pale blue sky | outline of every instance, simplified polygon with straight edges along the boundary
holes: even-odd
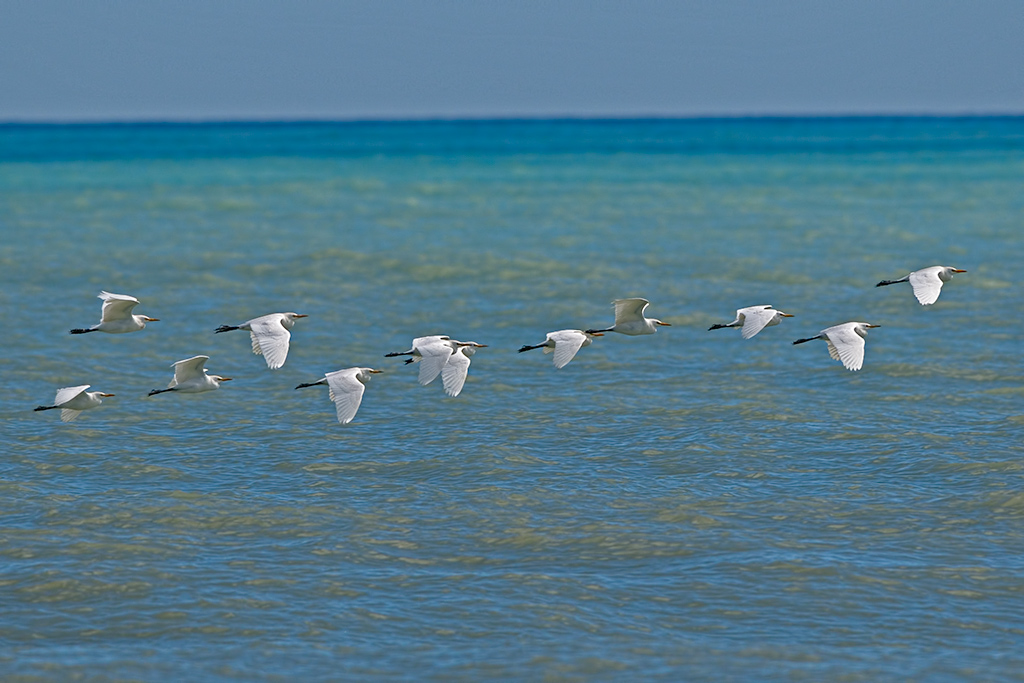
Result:
[[[384,0],[357,2],[338,0],[33,0],[6,3],[0,17],[0,121],[50,120],[313,119],[458,117],[905,113],[1024,113],[1024,0],[636,0],[628,2],[561,0]]]

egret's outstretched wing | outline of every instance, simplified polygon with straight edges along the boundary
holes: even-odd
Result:
[[[258,355],[262,354],[266,360],[267,366],[271,369],[278,369],[284,365],[289,349],[290,333],[281,322],[280,316],[274,315],[250,321],[252,346],[253,353]]]
[[[82,411],[73,409],[61,409],[61,420],[64,422],[71,422],[75,420],[80,416]]]
[[[351,368],[325,374],[329,388],[329,397],[335,403],[338,421],[342,424],[347,424],[352,421],[360,406],[365,389],[365,385],[358,380],[356,376],[360,368]]]
[[[613,301],[615,312],[615,324],[629,322],[640,321],[644,320],[644,312],[650,302],[645,299],[641,298],[628,298]]]
[[[92,385],[81,385],[81,386],[62,388],[58,390],[54,401],[54,405],[61,406],[87,390]]]
[[[456,351],[451,356],[442,371],[442,379],[445,391],[449,396],[454,397],[459,395],[463,387],[468,374],[468,370],[471,363],[471,359],[463,353]]]
[[[419,351],[422,358],[420,364],[418,380],[421,385],[426,385],[433,381],[443,370],[453,353],[453,348],[445,341],[438,337],[427,343],[415,346]]]
[[[412,348],[416,348],[420,346],[429,344],[438,341],[446,341],[450,339],[450,337],[446,335],[432,335],[428,336],[414,338],[412,342]]]
[[[776,315],[776,311],[769,306],[755,306],[737,310],[737,318],[743,315],[743,325],[741,329],[741,338],[748,339],[756,335],[768,325]]]
[[[826,336],[825,339],[828,349],[829,354],[832,359],[837,361],[841,361],[840,356],[836,347]]]
[[[928,268],[922,270],[913,272],[909,277],[909,281],[912,286],[914,294],[920,304],[925,305],[933,304],[938,300],[943,283],[939,276],[939,268]]]
[[[563,330],[548,335],[555,343],[553,362],[556,369],[560,369],[569,363],[574,357],[583,345],[587,338],[583,332],[574,330]]]
[[[830,343],[830,354],[835,360],[840,360],[849,371],[857,371],[861,369],[863,364],[865,347],[865,339],[858,334],[852,326],[842,325],[825,330],[827,338]]]
[[[204,355],[199,355],[186,359],[178,361],[172,365],[175,371],[174,376],[168,385],[168,388],[173,388],[190,380],[202,377],[205,373],[204,366],[209,357]]]
[[[110,293],[102,290],[98,298],[103,299],[101,322],[108,322],[125,319],[131,316],[133,310],[139,303],[138,299],[132,296]]]
[[[91,385],[83,385],[75,387],[71,387],[59,389],[56,395],[54,404],[58,406],[62,406],[75,399],[88,389]],[[61,420],[64,422],[70,422],[79,417],[82,411],[72,408],[61,408]]]

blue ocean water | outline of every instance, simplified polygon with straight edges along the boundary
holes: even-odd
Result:
[[[3,317],[0,486],[0,672],[8,679],[277,680],[1021,680],[1024,669],[1024,389],[1020,287],[1024,258],[1024,119],[983,117],[42,126],[0,126],[0,307]],[[555,329],[608,326],[612,298],[649,298],[649,314],[673,324],[648,337],[604,336],[559,371],[539,352],[515,353]],[[481,342],[462,395],[452,400],[387,354],[428,333]],[[302,312],[284,369],[269,371],[242,331],[213,335],[215,327],[287,309]],[[353,364],[378,368],[352,425],[338,425],[325,387],[293,388]],[[872,322],[863,370],[852,374],[830,359],[822,341],[793,347],[792,341],[849,319]],[[156,323],[130,335],[66,334],[99,321],[99,290],[133,294]],[[207,354],[209,371],[235,378],[214,394],[145,396],[169,381],[172,361]],[[875,289],[874,283],[937,263],[963,268],[934,306],[919,307],[907,284]],[[71,424],[31,409],[51,401],[57,388],[80,384],[117,395]],[[753,304],[771,304],[795,316],[745,342],[736,330],[706,330]]]

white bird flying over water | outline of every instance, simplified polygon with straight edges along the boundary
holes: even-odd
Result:
[[[102,398],[115,396],[114,394],[98,392],[91,392],[85,391],[92,385],[81,385],[81,386],[62,388],[57,391],[53,406],[39,406],[33,410],[42,411],[61,408],[61,420],[65,422],[75,421],[82,411],[97,407],[102,403]]]
[[[937,301],[944,283],[950,281],[955,273],[964,273],[968,271],[947,266],[932,266],[915,271],[904,277],[896,280],[883,280],[876,284],[876,287],[884,286],[909,281],[912,287],[915,296],[921,305],[928,305],[933,304]]]
[[[316,382],[299,384],[296,389],[324,384],[329,386],[329,398],[335,403],[338,422],[344,424],[350,423],[359,409],[365,389],[365,384],[369,382],[372,374],[377,374],[383,371],[365,367],[354,367],[326,373],[324,378]]]
[[[410,350],[403,352],[393,352],[385,354],[386,357],[411,356],[405,360],[406,364],[417,362],[421,363],[418,380],[421,385],[426,385],[433,381],[441,372],[456,347],[448,335],[430,335],[413,339]]]
[[[524,345],[519,349],[519,353],[542,347],[545,354],[554,353],[553,362],[556,369],[560,369],[569,363],[582,347],[590,345],[595,337],[604,336],[601,331],[585,331],[573,329],[567,329],[547,333],[545,342],[537,345]]]
[[[230,326],[224,325],[217,328],[214,333],[220,333],[238,329],[250,331],[253,353],[257,355],[263,355],[269,369],[279,369],[284,365],[289,350],[290,332],[297,319],[309,316],[306,314],[299,314],[292,312],[284,312],[265,315],[248,321],[238,326]]]
[[[864,361],[865,341],[868,329],[881,326],[862,322],[849,322],[827,328],[814,337],[795,340],[793,344],[800,344],[817,339],[822,339],[826,341],[830,356],[833,360],[841,361],[846,368],[851,371],[857,371],[861,369]]]
[[[384,357],[411,356],[405,360],[406,364],[419,362],[420,366],[418,380],[421,385],[427,385],[436,379],[442,372],[455,352],[462,347],[483,348],[487,346],[473,342],[462,342],[452,339],[446,335],[432,335],[415,338],[409,351],[387,353]],[[462,360],[456,360],[457,365],[461,364]],[[468,372],[468,361],[465,368]]]
[[[454,398],[460,394],[466,380],[471,362],[470,357],[475,354],[477,348],[482,348],[487,346],[473,342],[458,342],[459,346],[453,352],[444,366],[441,374],[445,393]]]
[[[792,315],[773,309],[771,305],[758,305],[737,309],[735,320],[727,324],[715,324],[707,329],[712,330],[733,327],[741,327],[741,335],[743,339],[750,339],[768,326],[778,325],[783,317],[795,317]]]
[[[218,389],[222,382],[231,381],[232,378],[209,374],[204,366],[209,357],[204,355],[199,355],[186,359],[172,363],[175,373],[167,388],[159,390],[153,390],[147,395],[151,396],[167,392],[190,393],[200,393]]]
[[[591,329],[586,332],[591,334],[601,332],[616,332],[631,336],[654,334],[657,330],[657,326],[672,326],[669,324],[656,319],[644,317],[644,313],[649,304],[648,300],[641,298],[628,298],[612,301],[615,311],[615,322],[612,327],[604,329]]]
[[[135,297],[102,291],[97,297],[103,300],[101,318],[101,322],[89,328],[78,328],[69,330],[70,334],[83,334],[98,331],[109,333],[126,333],[141,330],[146,327],[146,323],[160,320],[142,315],[133,315],[132,310],[141,302]]]

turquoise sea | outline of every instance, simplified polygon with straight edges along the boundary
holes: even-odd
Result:
[[[128,125],[0,125],[0,378],[0,678],[6,681],[313,681],[317,680],[556,681],[1024,681],[1024,385],[1021,280],[1024,275],[1024,118],[867,118]],[[649,337],[604,336],[559,371],[539,351],[516,353],[551,330],[610,326],[612,298],[649,298],[649,314],[672,324]],[[430,333],[483,342],[461,396],[451,399],[388,353]],[[300,311],[286,366],[270,372],[242,332],[213,335],[215,327],[278,311]],[[353,364],[378,368],[352,425],[338,425],[325,387],[293,388]],[[101,290],[136,295],[155,322],[138,334],[69,336],[99,320]],[[851,373],[829,358],[824,342],[791,345],[832,324],[871,321],[863,371]],[[235,378],[215,393],[145,396],[171,379],[171,362],[205,353],[210,372]],[[33,407],[51,402],[58,388],[80,384],[117,395],[69,425]],[[873,286],[932,264],[963,268],[934,306],[918,306],[908,285]],[[795,316],[745,342],[736,330],[706,330],[753,304],[771,304]]]

